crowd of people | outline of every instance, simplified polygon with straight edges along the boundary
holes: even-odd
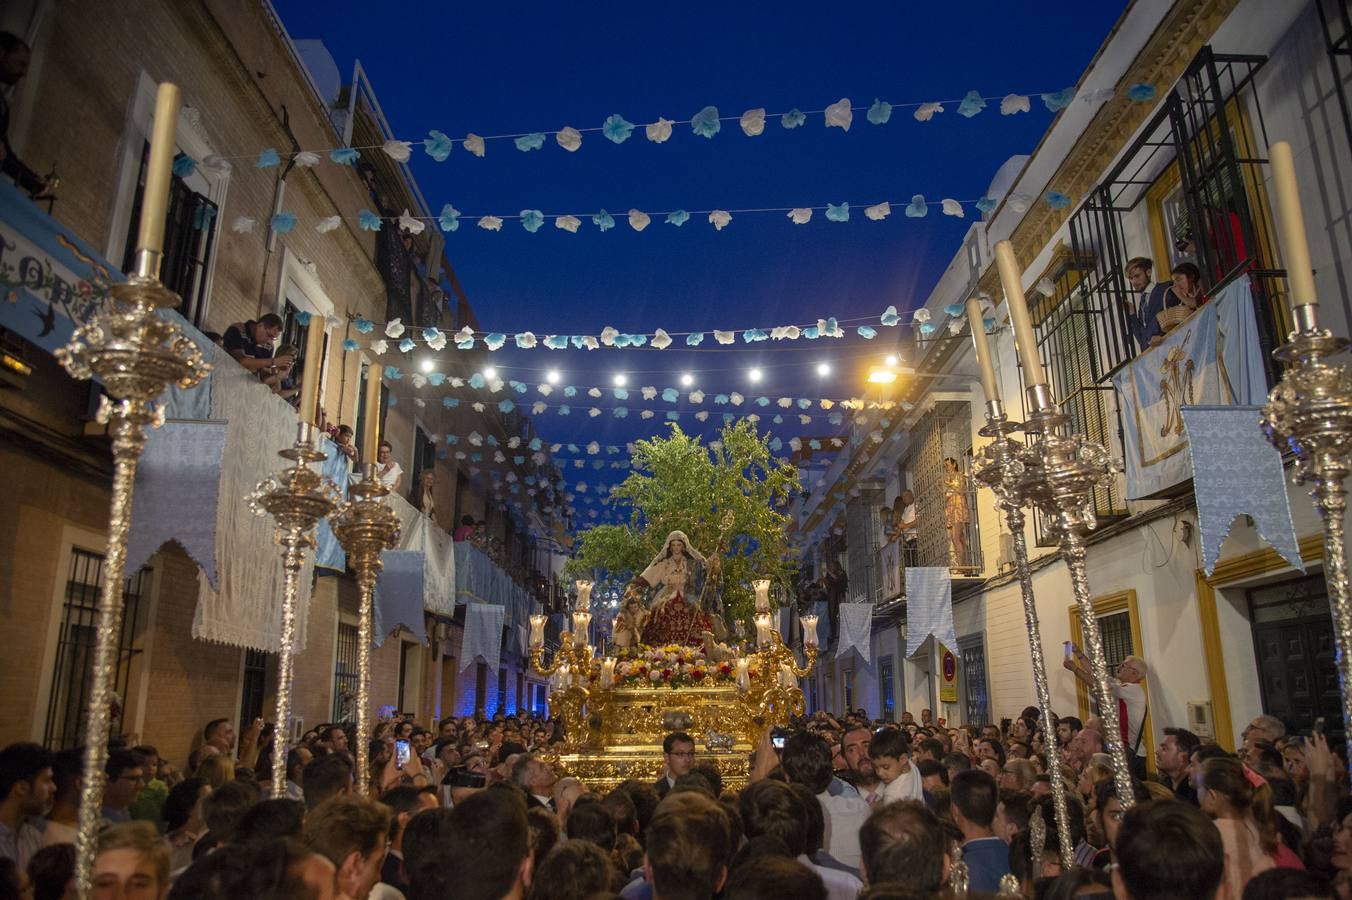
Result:
[[[1039,709],[1030,708],[996,725],[950,727],[927,710],[896,723],[872,721],[861,709],[839,717],[820,712],[765,733],[736,780],[726,758],[698,752],[695,736],[674,731],[652,750],[661,775],[600,790],[557,773],[551,748],[564,738],[556,721],[525,715],[445,719],[432,731],[405,717],[379,722],[368,737],[341,723],[320,726],[287,750],[284,794],[271,796],[271,732],[258,720],[239,730],[218,719],[203,727],[182,770],[148,746],[111,748],[94,876],[94,897],[291,898],[621,900],[929,898],[954,896],[1109,897],[1138,900],[1352,897],[1352,806],[1345,764],[1321,733],[1292,737],[1275,717],[1259,716],[1247,727],[1238,754],[1169,726],[1153,754],[1158,780],[1134,779],[1124,812],[1099,719],[1054,718],[1059,749],[1052,760]],[[74,898],[75,841],[83,754],[21,742],[0,750],[0,900]],[[1069,846],[1064,854],[1053,808],[1053,778],[1065,785]],[[356,784],[355,753],[368,753],[371,784]]]

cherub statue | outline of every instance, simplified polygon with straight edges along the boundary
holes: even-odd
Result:
[[[649,614],[638,597],[627,594],[620,611],[614,623],[613,642],[617,648],[633,648],[640,645],[642,630]]]

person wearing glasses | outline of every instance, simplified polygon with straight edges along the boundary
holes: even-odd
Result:
[[[104,823],[118,823],[131,821],[129,807],[146,785],[147,777],[141,757],[127,750],[120,749],[110,752],[105,768],[107,778],[101,815]]]
[[[1121,738],[1133,777],[1143,781],[1146,776],[1146,755],[1148,751],[1143,736],[1147,706],[1144,686],[1147,670],[1145,661],[1138,656],[1128,655],[1118,664],[1115,677],[1109,677],[1109,689],[1118,702],[1118,715]],[[1063,665],[1091,690],[1094,685],[1092,670],[1088,659],[1079,648],[1072,645]]]
[[[664,773],[659,777],[654,785],[659,797],[665,797],[667,793],[675,784],[678,779],[691,771],[695,757],[695,742],[686,732],[673,732],[664,738],[663,745]]]

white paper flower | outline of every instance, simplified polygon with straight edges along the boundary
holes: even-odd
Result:
[[[246,216],[236,216],[231,223],[231,231],[238,234],[248,233],[252,232],[256,224],[256,219]]]
[[[419,373],[413,373],[410,377],[410,382],[415,389],[421,389],[427,384],[427,377]]]
[[[716,340],[719,344],[728,345],[733,343],[735,339],[735,331],[715,330],[713,333]]]
[[[650,340],[650,344],[654,349],[663,350],[670,346],[673,341],[669,334],[663,328],[658,328]]]
[[[474,331],[466,324],[454,337],[455,343],[473,343],[474,339]]]
[[[927,122],[931,120],[934,114],[941,113],[945,110],[940,102],[928,102],[920,105],[914,113],[914,118],[919,121],[923,122]]]
[[[707,410],[701,410],[695,413],[695,418],[699,421],[706,421],[709,414]]]
[[[369,344],[369,349],[377,355],[381,355],[385,353],[388,347],[387,342],[383,339],[379,339]]]
[[[570,152],[574,152],[580,148],[582,141],[582,135],[578,130],[570,126],[566,126],[556,134],[556,141],[561,147]]]
[[[890,202],[885,201],[880,203],[866,207],[864,211],[866,217],[873,221],[881,221],[891,214]]]
[[[744,401],[744,396],[736,392],[730,393],[730,402],[735,406],[740,406]]]
[[[1017,213],[1025,213],[1030,207],[1033,199],[1026,193],[1019,192],[1010,196],[1009,201],[1010,208]]]
[[[547,408],[547,404],[542,401],[536,401],[531,407],[533,415],[541,415]]]
[[[554,390],[553,386],[546,383],[537,386],[537,392],[544,396],[550,396]]]
[[[389,321],[384,330],[387,337],[394,339],[398,339],[403,335],[405,328],[400,318],[396,318]]]
[[[825,123],[827,127],[839,127],[848,132],[852,124],[853,114],[849,98],[843,98],[825,109]]]
[[[391,139],[384,142],[382,149],[389,157],[398,162],[408,162],[411,156],[411,142]]]
[[[812,416],[805,414],[799,414],[799,420],[801,424],[806,425],[810,424],[812,420]]]
[[[595,455],[600,452],[600,446],[598,442],[592,441],[586,445],[585,449],[588,454]]]
[[[964,323],[964,319],[953,319],[948,322],[948,327],[951,335],[960,335],[963,329]]]
[[[335,315],[330,315],[325,318],[325,325],[326,329],[335,329],[343,326],[343,321],[341,318]]]
[[[644,409],[640,414],[641,419],[650,419],[654,417],[654,411],[649,409]]]
[[[795,325],[788,325],[785,330],[785,337],[789,340],[798,340],[801,334],[801,329]]]
[[[787,397],[782,397],[777,400],[778,406],[782,408],[791,408],[793,404],[793,398]]]
[[[508,439],[508,448],[513,449],[519,447],[520,443],[520,436],[515,435]]]
[[[931,321],[931,314],[928,309],[923,307],[914,311],[913,316],[913,321],[919,323],[925,323]]]
[[[829,410],[835,405],[833,400],[828,399],[821,399],[819,406],[824,410]]]
[[[699,389],[692,391],[688,394],[688,399],[691,403],[698,404],[702,403],[705,399],[705,395],[703,391]]]
[[[631,208],[628,213],[628,221],[632,228],[637,232],[641,232],[650,224],[651,220],[649,215],[635,208]]]
[[[813,213],[812,208],[793,208],[787,215],[794,224],[800,225],[805,224],[811,220]]]
[[[336,215],[323,218],[318,221],[315,226],[315,230],[322,234],[327,234],[337,229],[342,223],[342,217]]]
[[[453,376],[447,379],[447,384],[448,382],[452,388],[462,388],[465,384],[465,380],[457,376]]]
[[[607,346],[613,346],[616,338],[620,334],[617,330],[610,326],[605,326],[600,334],[600,339],[601,343]]]
[[[216,154],[209,154],[200,161],[199,166],[208,170],[225,173],[233,170],[233,167],[229,161]]]
[[[766,108],[747,109],[740,118],[739,123],[744,133],[748,136],[758,136],[764,132],[766,113]]]
[[[426,227],[426,223],[412,215],[406,207],[398,219],[398,224],[401,229],[412,234],[421,234]]]
[[[647,139],[655,143],[662,143],[668,140],[672,133],[672,128],[673,122],[664,118],[659,117],[657,121],[646,126],[645,131]]]
[[[588,388],[587,395],[594,398],[598,398],[602,396],[602,393],[600,389],[596,387]]]
[[[643,399],[651,401],[657,396],[657,388],[650,386],[641,387],[641,394]]]
[[[599,345],[597,338],[594,336],[582,336],[582,346],[588,350],[597,350]]]
[[[483,229],[496,232],[501,230],[503,222],[502,218],[497,216],[490,215],[481,217],[478,219],[478,226]]]
[[[1012,115],[1020,112],[1027,113],[1030,109],[1029,96],[1010,93],[1001,100],[1000,111],[1002,115]]]
[[[732,219],[731,214],[723,210],[713,210],[708,217],[708,221],[713,224],[717,231],[721,231]]]
[[[580,218],[570,215],[556,217],[555,222],[557,228],[564,230],[570,233],[576,233],[580,225]]]
[[[601,413],[601,409],[593,407],[588,410],[588,415],[593,418],[599,416]]]
[[[428,347],[435,351],[440,351],[444,349],[447,343],[447,338],[444,332],[439,329],[434,329],[434,336],[428,340]]]
[[[525,349],[533,349],[537,344],[537,337],[531,332],[530,331],[519,333],[515,336],[515,341],[518,347]]]
[[[796,437],[792,437],[788,442],[790,449],[795,452],[801,450],[802,443],[800,438]]]
[[[944,215],[952,216],[960,218],[965,218],[965,213],[962,204],[955,200],[950,198],[946,198],[942,200],[942,211]]]
[[[482,158],[485,154],[485,148],[484,139],[480,136],[471,132],[464,138],[464,146],[467,151],[476,156]]]
[[[307,168],[316,166],[320,161],[320,155],[311,151],[300,151],[293,157],[293,161],[296,166]]]

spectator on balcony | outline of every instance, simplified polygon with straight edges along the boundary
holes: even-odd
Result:
[[[51,185],[19,159],[10,144],[8,129],[10,121],[10,91],[27,72],[31,59],[31,50],[21,38],[9,32],[0,32],[0,92],[0,170],[34,199],[45,199],[51,196]]]
[[[435,509],[434,492],[435,475],[433,469],[425,469],[421,474],[418,485],[413,488],[408,498],[409,502],[421,513],[435,521]]]
[[[353,440],[353,429],[347,425],[339,425],[336,430],[334,440],[338,451],[348,459],[348,468],[349,474],[353,467],[359,463],[359,455]]]
[[[378,445],[376,473],[381,483],[393,493],[399,490],[402,479],[402,467],[393,458],[392,444],[388,441],[382,440]]]
[[[967,488],[966,477],[955,458],[947,457],[943,460],[944,468],[945,517],[954,556],[953,567],[958,568],[971,567],[968,543],[968,530],[971,520],[971,515],[967,500]]]
[[[294,406],[298,404],[300,390],[298,373],[294,373],[294,364],[300,352],[296,345],[287,345],[280,350],[274,359],[274,366],[260,371],[260,377],[273,391]]]
[[[460,523],[453,532],[453,541],[458,542],[462,542],[469,541],[474,535],[476,528],[476,524],[473,516],[468,515],[464,515],[461,519]]]
[[[269,370],[281,365],[289,365],[294,362],[294,357],[287,359],[273,354],[273,346],[283,330],[282,318],[273,313],[267,313],[258,319],[232,324],[223,335],[223,348],[247,370],[266,377],[264,370]]]
[[[1154,346],[1162,339],[1162,331],[1157,320],[1158,313],[1163,308],[1165,293],[1169,288],[1168,282],[1153,282],[1153,261],[1146,257],[1136,257],[1128,261],[1126,274],[1133,294],[1125,300],[1129,329],[1139,352]]]
[[[901,542],[904,565],[913,566],[918,565],[918,538],[917,517],[914,494],[909,490],[903,490],[894,504],[894,528]]]

